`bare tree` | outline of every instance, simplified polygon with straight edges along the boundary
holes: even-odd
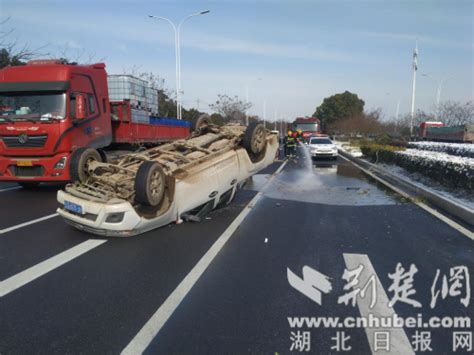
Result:
[[[231,96],[219,94],[217,100],[214,104],[210,104],[209,107],[214,111],[222,116],[224,120],[228,122],[232,121],[237,122],[243,122],[245,119],[246,112],[252,105],[243,101],[236,96],[231,97]]]
[[[72,48],[67,42],[63,47],[58,50],[54,55],[50,55],[51,58],[59,58],[62,62],[67,63],[71,63],[92,64],[105,61],[107,57],[98,57],[96,52],[86,52],[85,48]]]
[[[380,120],[381,120],[382,110],[379,108],[370,111],[355,115],[346,119],[338,120],[329,125],[328,132],[334,134],[342,134],[351,136],[360,135],[370,135],[379,133],[383,131],[383,125]]]
[[[438,116],[441,121],[446,125],[450,126],[454,126],[466,124],[474,124],[474,101],[470,101],[464,104],[459,102],[451,101],[447,101],[442,103],[441,102],[438,112]]]
[[[32,49],[27,43],[20,45],[17,38],[12,38],[15,29],[5,27],[11,17],[8,17],[0,21],[0,68],[2,68],[11,65],[23,65],[27,61],[37,57],[47,55],[47,53],[42,53],[46,45]]]

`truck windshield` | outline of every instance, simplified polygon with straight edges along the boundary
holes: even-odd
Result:
[[[299,123],[294,125],[294,130],[300,130],[304,132],[316,132],[318,131],[318,127],[317,123]]]
[[[66,93],[22,93],[0,93],[0,121],[5,120],[38,120],[61,119],[65,118],[66,110]]]

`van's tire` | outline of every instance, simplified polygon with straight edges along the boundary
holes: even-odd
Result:
[[[151,161],[144,161],[138,169],[135,179],[135,200],[140,204],[151,207],[156,207],[162,202],[165,191],[165,174],[161,166],[157,162]]]
[[[248,125],[244,134],[243,141],[243,145],[249,154],[253,156],[257,156],[261,154],[265,150],[266,146],[266,131],[264,125],[257,122],[253,122]]]
[[[192,132],[196,132],[198,133],[206,127],[211,123],[211,119],[209,115],[205,114],[203,114],[198,117],[190,120],[191,124],[191,128]]]
[[[105,151],[101,149],[98,149],[99,154],[101,157],[101,161],[105,163],[109,162],[108,161],[107,155]]]
[[[101,162],[102,158],[100,154],[97,150],[90,148],[80,148],[73,152],[71,157],[70,168],[70,172],[71,180],[74,181],[85,182],[89,176],[89,173],[87,167],[89,162],[93,160]]]
[[[33,189],[39,186],[39,182],[32,181],[30,182],[18,182],[18,185],[25,189]]]

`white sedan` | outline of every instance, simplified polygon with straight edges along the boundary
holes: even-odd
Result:
[[[308,144],[308,148],[311,156],[314,157],[325,157],[335,159],[337,159],[338,153],[337,146],[327,137],[311,137]]]

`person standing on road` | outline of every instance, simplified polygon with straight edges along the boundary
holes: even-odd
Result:
[[[294,135],[297,133],[295,132],[294,134],[292,131],[288,131],[288,135],[286,138],[285,147],[286,145],[286,155],[289,156],[293,156],[295,152],[296,148],[296,139]]]

